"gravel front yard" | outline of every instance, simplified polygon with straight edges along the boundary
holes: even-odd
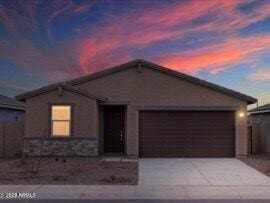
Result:
[[[94,185],[121,184],[126,185],[133,184],[131,185],[137,184],[138,169],[137,162],[104,162],[97,158],[80,157],[52,158],[41,158],[39,170],[37,173],[38,158],[28,158],[25,164],[20,159],[6,160],[0,159],[0,184],[62,184],[60,185],[69,184],[83,184]]]
[[[251,156],[247,158],[245,158],[239,159],[248,165],[261,172],[268,176],[270,176],[270,160],[265,156],[259,156],[259,155],[257,156],[253,155],[255,156]]]

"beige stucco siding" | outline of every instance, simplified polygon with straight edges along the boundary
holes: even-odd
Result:
[[[217,91],[189,82],[185,80],[170,76],[155,70],[151,70],[147,68],[143,68],[141,73],[137,72],[136,69],[130,69],[119,72],[96,79],[77,85],[79,87],[89,90],[91,93],[107,97],[109,101],[128,101],[129,103],[127,110],[127,155],[138,155],[138,132],[139,126],[138,121],[139,113],[138,109],[141,106],[234,106],[239,108],[238,112],[236,112],[236,155],[238,156],[247,155],[247,132],[246,117],[242,118],[238,116],[239,111],[247,112],[247,104],[246,102],[231,96],[226,95]]]
[[[38,95],[30,98],[26,100],[25,130],[25,137],[39,137],[43,135],[44,130],[46,130],[46,135],[49,136],[50,134],[49,122],[50,116],[50,104],[54,103],[56,104],[60,104],[64,103],[72,105],[72,136],[79,137],[90,137],[97,138],[98,132],[98,114],[97,101],[93,99],[74,93],[64,90],[62,96],[59,96],[58,91],[54,90],[49,92]]]

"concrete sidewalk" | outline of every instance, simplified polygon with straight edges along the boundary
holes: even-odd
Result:
[[[137,199],[172,199],[176,200],[187,199],[185,200],[194,199],[235,199],[239,200],[244,199],[270,199],[270,186],[199,186],[98,186],[90,185],[92,186],[84,185],[0,185],[0,193],[9,192],[32,192],[36,193],[36,198],[39,199],[105,199],[130,199],[128,200]]]

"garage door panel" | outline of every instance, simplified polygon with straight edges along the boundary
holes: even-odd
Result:
[[[162,158],[180,157],[187,157],[186,152],[184,151],[180,151],[179,153],[179,150],[164,150],[164,154],[163,152]],[[157,151],[151,151],[145,152],[143,157],[146,158],[159,158],[161,157],[159,153],[159,150],[155,150]]]
[[[141,157],[233,157],[235,152],[235,112],[229,112],[221,111],[217,112],[213,111],[140,111],[139,130],[139,149]]]

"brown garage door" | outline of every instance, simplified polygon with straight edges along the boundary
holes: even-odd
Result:
[[[140,111],[139,120],[139,149],[140,157],[234,157],[235,153],[235,112],[231,111]]]

